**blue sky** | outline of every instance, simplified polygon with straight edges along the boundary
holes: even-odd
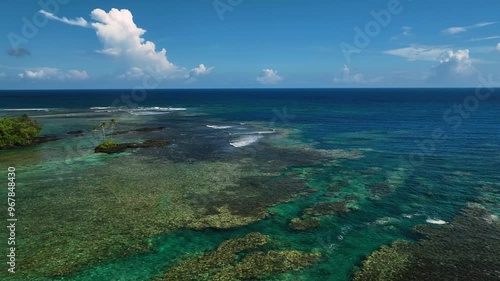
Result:
[[[473,87],[478,84],[478,76],[491,77],[500,82],[500,20],[498,14],[500,2],[496,0],[473,1],[389,0],[348,1],[344,0],[317,1],[293,0],[284,1],[244,0],[140,1],[79,0],[0,0],[0,48],[4,51],[0,55],[0,89],[107,88],[234,88],[277,87]]]

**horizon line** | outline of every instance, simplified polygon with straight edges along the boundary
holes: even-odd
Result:
[[[368,90],[379,89],[383,90],[402,89],[468,89],[485,88],[483,87],[334,87],[317,87],[313,88],[307,87],[297,87],[293,88],[289,87],[285,88],[272,87],[268,88],[250,88],[252,87],[244,88],[233,88],[227,87],[229,88],[157,88],[153,89],[143,88],[139,89],[129,88],[65,88],[43,89],[0,89],[0,92],[7,91],[66,91],[70,90],[93,91],[99,91],[97,90],[106,91],[120,91],[125,90],[129,91],[138,90],[154,91],[163,90],[298,90],[302,89],[313,90]],[[500,87],[491,87],[494,88],[500,88]]]

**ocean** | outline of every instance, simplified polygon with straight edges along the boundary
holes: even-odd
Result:
[[[203,90],[96,90],[0,91],[0,117],[27,115],[43,124],[42,135],[56,136],[57,140],[26,148],[0,150],[1,176],[7,178],[7,166],[16,168],[17,232],[19,274],[7,276],[5,271],[0,272],[0,278],[7,280],[165,280],[189,280],[195,273],[199,280],[208,280],[250,264],[252,253],[259,252],[262,260],[295,255],[304,259],[266,272],[263,264],[253,264],[237,278],[243,280],[258,278],[265,280],[352,280],[368,256],[381,247],[400,240],[411,243],[441,236],[426,235],[417,229],[422,226],[449,231],[477,209],[484,210],[495,235],[480,240],[479,244],[494,247],[500,237],[498,218],[500,211],[500,126],[498,120],[500,109],[500,90],[448,89],[209,89]],[[254,232],[266,235],[270,241],[260,248],[236,252],[233,260],[196,263],[192,260],[208,259],[215,249],[223,249],[224,241],[240,238]],[[137,142],[153,139],[169,140],[168,146],[131,149],[119,154],[96,154],[93,149],[106,138],[121,142]],[[314,226],[301,229],[293,221],[315,222]],[[116,126],[108,125],[103,134],[99,124],[116,119]],[[452,235],[446,242],[461,245],[460,239]],[[306,262],[305,254],[317,255],[315,262]],[[407,264],[404,270],[426,271]],[[8,233],[2,231],[0,241],[6,241]],[[200,266],[188,272],[181,267]],[[5,197],[8,189],[2,188],[0,194]],[[472,224],[465,231],[475,232]],[[446,269],[443,274],[458,274]],[[498,263],[489,265],[494,272]],[[162,128],[147,131],[140,128]]]

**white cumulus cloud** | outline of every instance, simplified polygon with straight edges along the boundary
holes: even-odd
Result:
[[[211,73],[215,67],[207,67],[203,64],[200,64],[198,67],[191,69],[191,72],[196,75],[206,75]]]
[[[449,51],[446,58],[440,61],[438,65],[434,66],[432,69],[432,75],[429,77],[431,80],[440,81],[454,80],[468,78],[472,77],[476,72],[469,54],[469,49],[464,49],[466,50]]]
[[[58,21],[71,25],[79,26],[84,27],[89,27],[89,26],[88,22],[84,19],[80,17],[79,17],[75,19],[69,19],[65,17],[58,17],[51,13],[44,10],[40,10],[39,12],[49,19],[55,20]]]
[[[125,73],[118,75],[118,77],[116,78],[123,79],[140,79],[146,75],[146,73],[143,69],[136,67],[130,67]]]
[[[454,35],[465,32],[471,29],[479,28],[495,24],[498,22],[482,22],[472,25],[468,26],[464,26],[450,27],[443,30],[442,33],[446,34],[447,35]]]
[[[86,71],[74,70],[70,70],[66,72],[60,70],[56,68],[43,67],[39,69],[33,70],[27,70],[17,75],[21,78],[31,79],[44,80],[69,80],[67,79],[76,80],[84,80],[89,78],[89,77]]]
[[[121,70],[122,74],[118,75],[118,78],[125,79],[142,79],[148,75],[154,78],[158,83],[163,79],[189,79],[191,72],[198,75],[205,75],[210,73],[215,67],[205,67],[203,64],[192,70],[178,66],[168,60],[166,48],[162,48],[158,50],[154,42],[146,40],[143,36],[146,32],[146,30],[137,26],[134,20],[133,15],[129,10],[112,8],[109,12],[99,9],[95,9],[90,13],[91,21],[89,22],[81,18],[71,20],[56,17],[45,11],[40,11],[50,19],[57,20],[69,24],[93,28],[97,37],[104,47],[96,52],[108,56],[114,57],[121,65],[125,65],[125,69]]]
[[[282,81],[283,79],[283,77],[278,74],[278,72],[272,69],[263,69],[261,75],[255,79],[260,83],[263,84],[275,84]]]
[[[65,77],[71,79],[84,80],[89,78],[89,77],[86,71],[73,70],[69,70],[65,75]]]
[[[164,48],[157,52],[155,43],[145,40],[142,36],[147,32],[135,24],[132,13],[126,9],[119,10],[114,8],[107,12],[101,9],[96,9],[92,11],[91,18],[95,21],[90,24],[96,31],[96,35],[102,43],[104,47],[100,52],[104,54],[115,56],[128,63],[132,71],[137,75],[139,69],[152,75],[160,75],[160,78],[171,78],[174,76],[182,76],[182,69],[176,66],[167,59],[166,52]]]

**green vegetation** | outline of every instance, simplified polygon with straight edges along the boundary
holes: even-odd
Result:
[[[111,127],[111,131],[110,138],[112,139],[114,129],[116,125],[116,121],[115,119],[111,119],[110,123]]]
[[[99,126],[101,130],[103,142],[95,148],[98,149],[108,149],[116,147],[120,144],[112,140],[113,131],[117,123],[115,119],[111,119],[110,123],[111,129],[110,139],[108,141],[106,138],[106,129],[108,128],[108,124],[106,122],[102,122]],[[97,128],[93,127],[92,131],[94,134],[94,136],[97,136]]]
[[[27,115],[23,115],[20,117],[16,117],[4,118],[0,120],[0,148],[18,147],[33,144],[37,137],[41,133],[42,125],[38,122],[29,118]]]
[[[116,147],[120,144],[112,140],[105,140],[105,141],[97,146],[97,148],[102,149],[108,149]]]
[[[103,121],[100,125],[100,129],[101,127],[103,137],[103,141],[105,141],[106,137],[105,129],[107,128],[107,124],[104,122]]]

